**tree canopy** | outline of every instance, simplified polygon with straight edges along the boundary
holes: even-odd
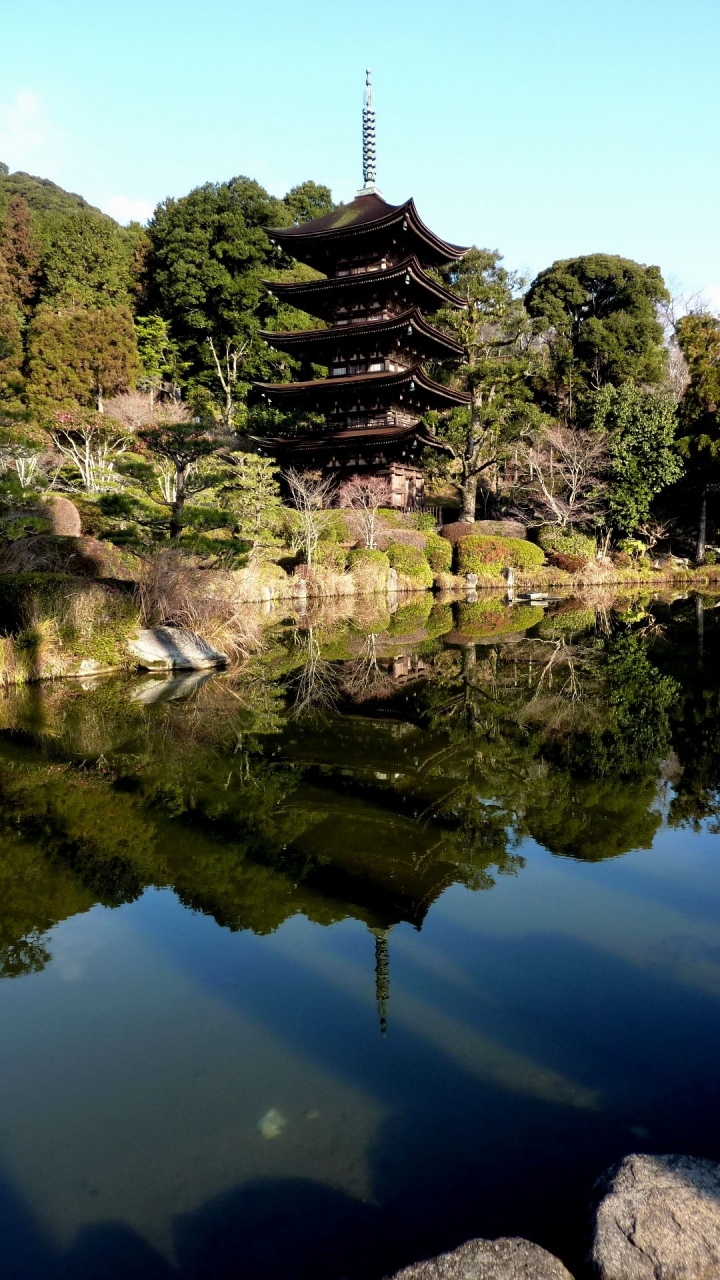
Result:
[[[618,256],[600,253],[556,261],[533,280],[525,300],[529,314],[549,330],[549,366],[545,380],[545,394],[571,419],[574,415],[575,403],[589,392],[628,381],[640,384],[659,384],[665,375],[666,361],[662,327],[656,315],[656,306],[669,298],[659,267],[646,266]]]

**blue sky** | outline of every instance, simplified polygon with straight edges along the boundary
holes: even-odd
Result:
[[[509,266],[533,273],[557,258],[593,251],[615,252],[658,265],[685,292],[701,290],[720,308],[719,161],[720,103],[720,0],[513,0],[302,0],[203,0],[0,0],[0,160],[61,183],[121,218],[147,214],[157,201],[207,181],[248,173],[278,195],[307,177],[330,184],[336,199],[351,199],[361,181],[360,116],[365,66],[372,66],[378,119],[378,182],[387,199],[398,202],[413,194],[423,219],[447,239],[501,249]]]

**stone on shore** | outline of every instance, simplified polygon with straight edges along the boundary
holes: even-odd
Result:
[[[151,671],[186,670],[200,670],[227,665],[227,657],[213,648],[209,643],[190,631],[180,628],[162,626],[154,628],[141,630],[129,640],[128,647],[138,666]]]
[[[592,1260],[600,1280],[717,1280],[720,1275],[720,1164],[704,1159],[686,1156],[633,1154],[612,1168],[596,1183],[595,1196],[596,1210]]]
[[[397,1273],[391,1280],[572,1280],[572,1276],[558,1259],[539,1246],[521,1238],[502,1238],[495,1240],[476,1239],[469,1241],[451,1252],[413,1264]]]
[[[58,494],[51,494],[41,499],[50,525],[50,532],[54,535],[59,536],[80,537],[82,533],[82,525],[80,513],[74,503],[69,499]]]

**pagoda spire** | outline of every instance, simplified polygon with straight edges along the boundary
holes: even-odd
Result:
[[[363,148],[363,186],[360,191],[359,195],[375,193],[379,194],[376,182],[376,150],[375,113],[372,100],[372,89],[371,70],[367,69],[363,103],[362,122]]]

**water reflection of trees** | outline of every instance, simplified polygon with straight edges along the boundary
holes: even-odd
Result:
[[[349,915],[365,922],[379,939],[400,918],[419,924],[437,896],[452,882],[478,890],[522,869],[521,841],[529,835],[556,854],[594,860],[649,846],[660,824],[659,781],[673,776],[668,820],[677,823],[716,819],[720,752],[719,708],[712,656],[717,633],[714,615],[704,620],[704,661],[698,664],[694,608],[624,611],[569,601],[553,615],[533,612],[530,633],[513,630],[522,614],[502,615],[496,605],[454,610],[425,598],[392,616],[305,618],[302,631],[281,627],[242,673],[217,679],[157,680],[128,684],[34,686],[8,694],[0,709],[0,798],[6,846],[0,865],[0,965],[7,977],[41,968],[47,957],[45,935],[55,922],[100,902],[110,907],[133,900],[148,885],[171,886],[182,902],[230,928],[270,932],[295,912],[326,925]]]

